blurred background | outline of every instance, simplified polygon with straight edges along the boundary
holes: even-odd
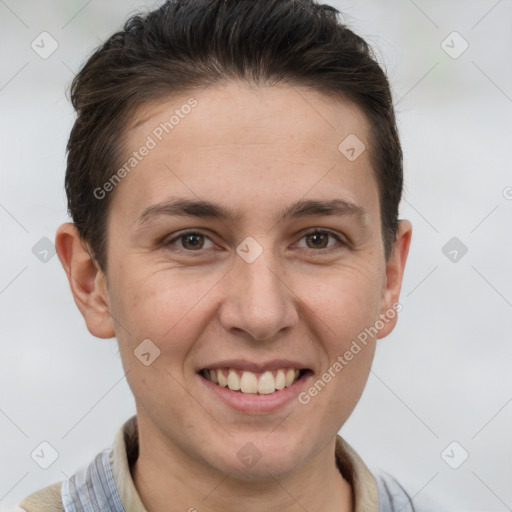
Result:
[[[418,506],[434,501],[450,512],[497,512],[512,510],[512,374],[510,367],[512,360],[512,172],[509,154],[512,146],[512,0],[390,0],[326,1],[340,10],[344,21],[371,44],[391,80],[405,159],[406,187],[400,215],[413,223],[413,240],[402,291],[400,321],[391,335],[379,342],[373,369],[362,399],[340,432],[371,468],[385,470],[400,480]],[[0,510],[10,510],[27,494],[70,476],[111,443],[122,423],[136,411],[121,365],[115,340],[95,339],[87,330],[71,294],[53,245],[57,225],[68,220],[64,188],[65,146],[75,116],[65,95],[71,80],[94,48],[122,26],[129,14],[160,4],[139,0],[0,0],[0,236],[0,319]],[[31,456],[48,442],[59,456],[46,470]]]

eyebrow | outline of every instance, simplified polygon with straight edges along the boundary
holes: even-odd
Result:
[[[243,216],[219,204],[210,201],[179,198],[150,206],[143,211],[136,221],[136,225],[140,227],[160,216],[183,216],[216,219],[236,224]],[[344,199],[334,199],[330,200],[298,200],[277,214],[277,221],[297,219],[312,216],[338,216],[349,215],[359,217],[361,221],[365,221],[369,213],[360,205]]]

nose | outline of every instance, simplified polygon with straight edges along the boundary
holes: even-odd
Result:
[[[220,323],[227,331],[240,334],[241,332],[254,341],[262,341],[275,340],[280,331],[289,330],[298,323],[297,298],[293,292],[292,283],[286,282],[287,278],[279,264],[273,257],[271,249],[267,249],[254,261],[250,263],[237,255],[233,267],[224,280],[223,300],[220,309]]]

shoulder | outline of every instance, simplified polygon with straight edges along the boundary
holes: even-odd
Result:
[[[408,492],[400,482],[392,476],[385,472],[380,470],[373,470],[372,472],[377,485],[380,505],[379,512],[447,512],[445,506],[440,504],[438,497],[420,492],[412,493]]]
[[[32,493],[26,497],[20,502],[19,507],[23,512],[63,512],[64,510],[61,497],[61,492],[62,482],[57,482]]]
[[[397,511],[408,512],[415,512],[412,502],[412,498],[398,481],[394,477],[383,471],[374,470],[373,475],[377,484],[380,505],[379,512],[393,512]]]

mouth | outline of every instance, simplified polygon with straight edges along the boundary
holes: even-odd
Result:
[[[292,386],[298,381],[304,378],[307,374],[312,373],[310,369],[284,368],[256,372],[231,368],[216,368],[214,369],[203,369],[198,373],[205,379],[220,387],[224,387],[230,390],[241,394],[258,395],[266,395],[277,394],[281,391]]]

